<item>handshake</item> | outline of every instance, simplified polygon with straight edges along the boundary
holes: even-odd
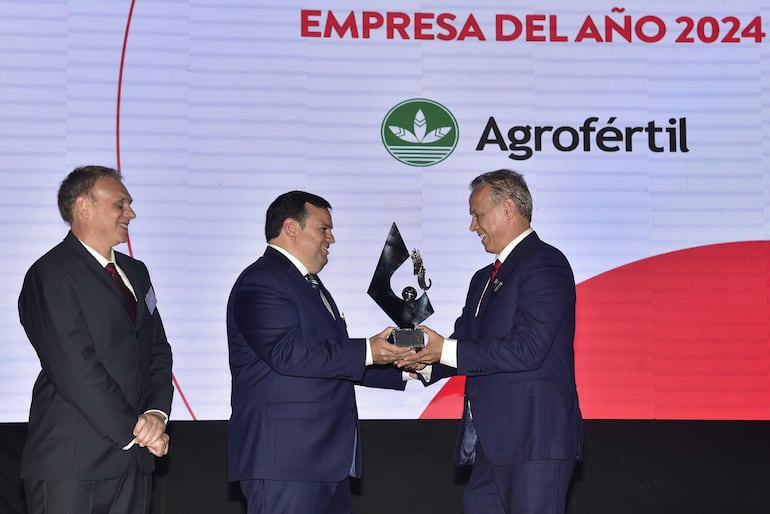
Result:
[[[415,327],[422,330],[429,337],[425,346],[416,348],[407,346],[401,346],[391,343],[388,339],[396,327],[388,327],[376,335],[369,338],[374,365],[387,365],[392,364],[404,371],[412,372],[421,370],[428,365],[437,363],[440,359],[444,341],[444,337],[426,326],[419,325]]]

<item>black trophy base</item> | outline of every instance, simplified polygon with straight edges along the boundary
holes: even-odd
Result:
[[[424,331],[420,329],[403,329],[399,328],[393,330],[388,338],[388,341],[400,347],[423,348],[425,345]]]

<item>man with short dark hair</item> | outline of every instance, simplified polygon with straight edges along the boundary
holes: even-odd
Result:
[[[319,196],[301,191],[291,191],[276,198],[267,210],[265,228],[268,247],[263,256],[244,270],[233,286],[227,309],[227,326],[232,384],[232,412],[229,424],[229,480],[239,481],[247,502],[249,514],[345,514],[351,511],[349,476],[360,476],[361,460],[357,413],[354,384],[395,389],[405,388],[402,372],[390,364],[411,354],[415,350],[400,348],[386,341],[389,330],[368,338],[349,338],[345,323],[331,295],[317,276],[328,261],[330,245],[335,242],[329,202]]]
[[[151,500],[151,474],[154,469],[154,456],[166,455],[170,438],[165,432],[172,401],[172,354],[156,304],[156,298],[145,264],[112,249],[127,240],[129,223],[137,216],[131,206],[132,199],[115,169],[99,166],[86,166],[74,169],[63,181],[58,192],[59,211],[71,228],[65,239],[35,262],[25,276],[18,304],[21,322],[43,368],[34,385],[26,442],[21,459],[28,514],[148,514]]]

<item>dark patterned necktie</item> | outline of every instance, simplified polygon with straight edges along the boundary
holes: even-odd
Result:
[[[317,292],[326,308],[332,316],[336,319],[332,308],[322,289],[320,285],[320,281],[316,274],[308,274],[304,276],[310,284],[313,290]]]
[[[113,281],[118,287],[125,300],[127,309],[133,323],[136,324],[137,302],[133,295],[119,274],[114,264],[115,263],[109,263],[104,267],[110,275]]]
[[[321,290],[320,289],[320,282],[317,276],[313,274],[308,274],[304,276],[310,284],[313,289],[317,291]]]

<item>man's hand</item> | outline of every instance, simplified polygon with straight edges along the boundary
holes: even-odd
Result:
[[[139,415],[138,420],[133,430],[134,442],[141,447],[154,448],[158,448],[160,440],[165,436],[166,442],[162,445],[167,448],[168,437],[165,433],[166,426],[162,414],[151,412]]]
[[[444,341],[444,337],[426,326],[419,325],[415,328],[422,329],[428,336],[428,340],[426,346],[413,354],[398,360],[395,364],[400,368],[407,371],[421,370],[428,364],[438,363],[441,357]],[[422,367],[417,366],[422,365]]]
[[[404,366],[400,366],[400,367],[403,371],[412,372],[422,371],[423,369],[427,367],[427,364],[419,362],[417,363],[412,365]]]
[[[156,443],[156,444],[147,446],[147,450],[152,454],[157,457],[161,457],[167,454],[169,449],[169,437],[167,433],[163,433]]]
[[[395,328],[389,327],[384,330],[380,333],[374,336],[370,337],[370,341],[373,363],[379,365],[390,364],[415,354],[415,350],[411,348],[397,346],[387,341],[387,338]]]

